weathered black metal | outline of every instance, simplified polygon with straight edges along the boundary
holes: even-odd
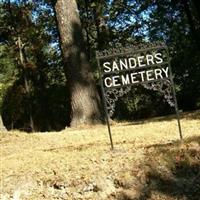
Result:
[[[164,97],[171,107],[175,107],[176,114],[177,118],[180,137],[181,141],[183,137],[182,133],[180,121],[180,117],[176,95],[172,73],[169,54],[167,46],[162,42],[156,42],[149,44],[151,43],[140,44],[136,46],[131,46],[114,49],[105,50],[100,52],[98,50],[96,53],[96,58],[98,63],[100,80],[101,84],[101,88],[103,96],[104,110],[105,110],[106,118],[111,145],[112,150],[113,148],[113,144],[111,130],[109,120],[109,116],[111,117],[115,110],[115,102],[121,97],[129,92],[134,85],[143,85],[144,88],[156,91],[158,91],[164,95]],[[131,71],[132,73],[145,68],[151,69],[157,67],[162,68],[165,66],[167,66],[169,70],[169,77],[151,80],[147,79],[146,81],[142,80],[141,82],[134,83],[130,83],[123,85],[104,87],[104,83],[103,78],[110,75],[115,74],[119,75]],[[159,64],[152,64],[148,66],[145,66],[137,68],[120,69],[116,71],[112,71],[108,72],[103,71],[101,66],[100,61],[108,61],[116,59],[127,58],[131,56],[136,55],[135,56],[148,54],[149,52],[153,53],[160,52],[164,53],[163,62]]]
[[[163,48],[161,49],[167,48],[165,44],[166,43],[160,42],[155,42],[153,43],[146,43],[135,45],[131,45],[124,47],[114,48],[106,50],[100,51],[96,51],[96,58],[98,59],[102,59],[106,58],[107,59],[113,57],[124,55],[131,54],[136,54],[134,53],[149,51],[155,49],[155,50],[159,49]]]
[[[106,90],[105,93],[107,109],[109,110],[109,117],[112,117],[113,113],[114,115],[115,107],[115,103],[119,98],[124,96],[126,94],[131,90],[131,86],[127,87],[125,89],[123,88],[114,88],[111,90]]]
[[[105,115],[107,125],[108,129],[109,137],[111,146],[111,150],[112,150],[114,149],[112,137],[110,125],[108,113],[107,105],[105,97],[105,91],[103,85],[102,73],[100,67],[99,59],[97,59],[99,71],[100,78],[100,82],[102,93],[103,103]]]
[[[182,140],[183,138],[181,126],[180,120],[180,116],[178,106],[176,95],[176,93],[174,83],[172,72],[170,58],[168,49],[167,48],[167,52],[169,60],[169,68],[170,78],[172,89],[173,96],[175,105],[175,109],[176,113],[178,126],[180,138]]]

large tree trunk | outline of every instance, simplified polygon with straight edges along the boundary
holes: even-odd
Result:
[[[68,84],[70,90],[71,102],[72,113],[71,114],[71,126],[78,126],[82,124],[91,124],[95,123],[100,122],[101,116],[99,105],[99,96],[96,89],[91,70],[90,65],[86,57],[82,33],[80,20],[76,0],[57,0],[55,4],[55,9],[60,37],[61,47],[64,59],[65,68]]]

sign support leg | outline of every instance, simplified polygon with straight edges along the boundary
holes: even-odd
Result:
[[[173,80],[171,80],[172,82],[172,89],[173,95],[175,106],[176,115],[177,119],[179,132],[180,137],[181,141],[183,139],[181,125],[180,121],[180,117],[177,101],[176,94],[174,85]]]
[[[109,136],[111,148],[112,151],[114,148],[112,137],[112,135],[110,125],[108,114],[108,111],[106,102],[105,91],[103,85],[102,75],[100,67],[99,59],[97,59],[99,71],[100,81],[102,94],[103,102],[105,117],[106,122],[108,129]]]
[[[171,66],[169,63],[170,76],[171,86],[173,95],[174,103],[176,114],[176,115],[178,126],[180,138],[181,141],[183,138],[181,126],[180,120],[180,116],[179,112],[178,105],[177,101],[175,88],[173,79],[172,75]]]
[[[106,121],[108,129],[109,137],[111,146],[111,150],[113,150],[114,149],[112,137],[110,125],[108,114],[108,112],[106,102],[105,95],[105,91],[103,87],[102,78],[101,80],[101,88],[102,92],[103,96],[102,94],[103,98],[104,110],[106,116],[104,117],[106,117]]]

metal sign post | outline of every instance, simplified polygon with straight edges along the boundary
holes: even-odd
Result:
[[[179,133],[181,141],[183,137],[181,128],[179,111],[176,96],[175,88],[173,80],[169,54],[167,46],[163,42],[150,43],[152,44],[147,43],[134,46],[124,47],[116,49],[106,50],[99,52],[98,50],[96,53],[96,58],[98,63],[102,94],[105,114],[109,135],[111,145],[111,149],[113,149],[113,143],[109,119],[115,111],[115,102],[121,97],[129,92],[133,86],[141,85],[145,88],[155,91],[159,91],[164,97],[171,107],[175,107],[176,115],[178,123]]]
[[[105,91],[103,85],[102,73],[101,71],[99,59],[97,59],[99,71],[100,78],[100,82],[102,94],[103,102],[104,109],[106,122],[107,124],[109,136],[111,146],[111,150],[112,150],[114,149],[112,137],[110,125],[108,113],[107,105],[105,97]]]
[[[170,58],[168,49],[167,48],[167,53],[169,60],[169,66],[168,64],[169,68],[170,78],[172,89],[173,96],[175,107],[176,114],[178,126],[180,138],[181,141],[183,138],[181,126],[180,120],[180,116],[178,106],[176,95],[175,87],[174,84],[172,71],[171,66]]]

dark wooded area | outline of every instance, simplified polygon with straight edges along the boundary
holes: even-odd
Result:
[[[0,3],[0,43],[1,47],[0,60],[0,110],[4,124],[9,129],[18,129],[28,131],[43,131],[60,130],[67,126],[77,126],[83,124],[100,123],[102,119],[101,96],[97,65],[95,57],[95,51],[104,49],[117,48],[129,45],[135,45],[141,42],[165,41],[170,50],[172,69],[175,75],[174,79],[176,86],[179,107],[184,111],[200,109],[200,86],[199,82],[200,72],[200,11],[198,2],[194,0],[183,0],[179,1],[173,0],[140,0],[136,1],[124,0],[107,0],[103,2],[99,0],[77,1],[60,0],[22,1],[18,0],[14,1],[5,0]],[[141,87],[134,88],[123,98],[117,102],[116,111],[113,118],[120,120],[133,120],[172,113],[173,110],[159,93],[153,92]]]

